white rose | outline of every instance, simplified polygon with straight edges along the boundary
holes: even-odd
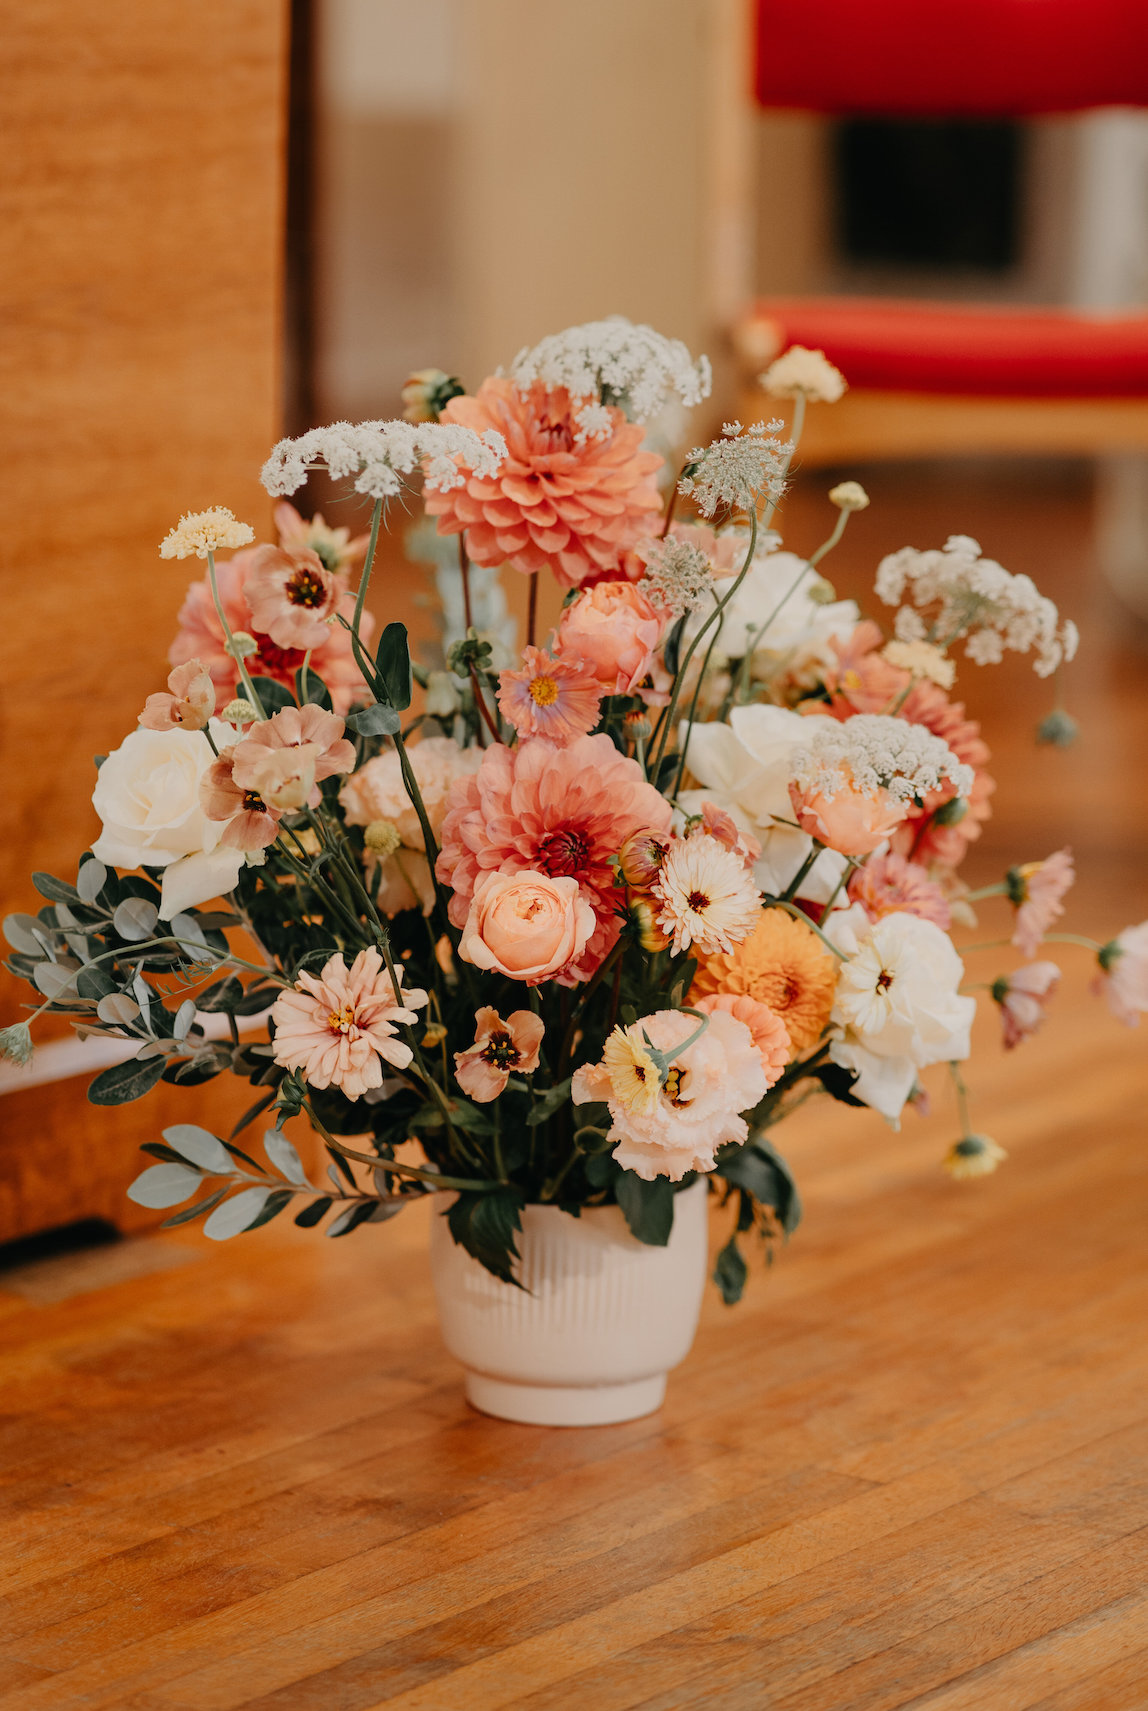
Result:
[[[848,958],[841,968],[831,1022],[839,1032],[829,1048],[832,1060],[858,1073],[852,1092],[896,1125],[919,1068],[941,1061],[958,1061],[970,1055],[970,1030],[976,1007],[975,1000],[957,992],[965,969],[948,936],[933,923],[903,912],[892,913],[871,924],[857,905],[833,915],[825,930]]]
[[[140,728],[133,732],[102,762],[92,800],[104,828],[91,850],[104,864],[125,870],[143,866],[164,869],[160,914],[165,919],[233,888],[243,863],[242,852],[218,847],[224,824],[207,819],[200,802],[200,780],[215,758],[205,733],[177,727],[165,732]],[[234,731],[214,720],[210,726],[218,747],[234,741]]]
[[[830,722],[819,716],[807,717],[773,705],[756,704],[733,709],[729,724],[714,722],[681,726],[680,742],[689,734],[688,769],[705,788],[683,792],[677,800],[686,811],[695,814],[706,800],[727,811],[743,831],[751,833],[762,845],[762,853],[753,870],[760,888],[773,896],[784,891],[812,850],[812,837],[792,825],[794,812],[789,795],[793,751],[807,745],[818,725]],[[832,895],[845,868],[845,857],[826,849],[801,883],[801,897],[824,904]]]
[[[787,551],[756,557],[739,589],[723,612],[717,648],[728,659],[742,659],[748,651],[772,661],[784,658],[789,670],[796,672],[814,662],[829,664],[835,659],[830,643],[832,638],[848,636],[859,620],[859,612],[853,600],[819,604],[810,598],[809,591],[821,578],[801,557]],[[734,578],[715,582],[715,593],[720,600],[732,589]]]

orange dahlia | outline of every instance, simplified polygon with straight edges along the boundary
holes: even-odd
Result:
[[[700,965],[691,988],[691,998],[717,993],[748,995],[770,1009],[788,1029],[793,1056],[817,1043],[830,1017],[837,981],[837,960],[822,944],[811,928],[781,908],[765,908],[753,932],[730,952],[714,955]]]
[[[452,398],[440,418],[483,432],[493,428],[505,437],[509,453],[494,477],[482,478],[470,472],[461,487],[426,494],[426,512],[437,517],[439,534],[465,533],[470,560],[486,567],[507,562],[526,574],[550,565],[561,585],[572,586],[618,566],[622,553],[649,532],[649,517],[662,509],[653,474],[664,462],[658,454],[641,450],[644,429],[627,421],[622,411],[538,382],[524,389],[506,377],[487,378],[476,395]]]

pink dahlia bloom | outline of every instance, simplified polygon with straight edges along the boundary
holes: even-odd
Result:
[[[541,736],[562,745],[591,731],[598,721],[603,688],[594,674],[579,661],[560,660],[535,647],[529,646],[524,649],[522,670],[503,670],[499,679],[498,703],[503,715],[522,738]]]
[[[634,832],[670,833],[670,804],[646,781],[637,762],[622,756],[606,734],[581,736],[562,748],[540,737],[512,750],[500,744],[484,751],[477,772],[453,782],[443,823],[437,876],[452,892],[450,919],[460,928],[466,925],[477,884],[483,875],[494,872],[511,874],[530,869],[555,877],[573,876],[596,917],[596,929],[570,971],[571,978],[583,979],[592,974],[617,940],[621,924],[615,911],[625,903],[611,859]]]
[[[252,568],[245,584],[245,594],[250,606],[252,629],[267,634],[278,647],[304,650],[322,647],[329,635],[329,622],[347,591],[346,580],[327,571],[316,553],[302,546],[289,551],[266,544],[252,549]]]
[[[768,1089],[766,1070],[749,1026],[725,1009],[712,1011],[707,1028],[683,1051],[676,1051],[699,1028],[695,1018],[680,1011],[660,1011],[643,1018],[624,1031],[629,1050],[622,1063],[608,1049],[604,1063],[582,1066],[574,1073],[571,1096],[574,1103],[605,1100],[613,1122],[609,1136],[617,1163],[648,1181],[663,1175],[676,1182],[692,1170],[709,1171],[722,1144],[745,1141],[749,1128],[741,1113],[753,1107]],[[669,1076],[656,1090],[650,1078],[654,1065],[645,1050],[646,1041],[670,1059]],[[634,1080],[635,1068],[642,1073],[640,1086]]]
[[[217,563],[217,576],[222,604],[232,631],[245,631],[253,635],[259,650],[245,662],[252,677],[265,676],[294,689],[294,675],[304,661],[306,650],[298,647],[281,647],[255,625],[246,589],[248,580],[257,567],[259,548],[249,548]],[[177,666],[199,658],[210,672],[220,703],[234,697],[239,679],[237,664],[225,651],[223,630],[215,611],[207,578],[190,585],[178,618],[180,628],[169,650],[169,661]],[[347,713],[356,698],[367,698],[366,686],[354,661],[349,633],[338,624],[325,628],[326,639],[311,651],[311,667],[328,686],[336,712]],[[362,614],[361,637],[368,643],[375,624],[369,613]],[[354,604],[349,594],[343,594],[338,609],[350,620]]]
[[[1148,1011],[1148,921],[1125,929],[1101,949],[1099,956],[1100,972],[1092,984],[1093,993],[1104,998],[1113,1015],[1126,1026],[1138,1026],[1140,1013]]]
[[[874,857],[852,875],[847,889],[850,901],[860,904],[872,922],[892,913],[908,913],[931,921],[947,933],[951,925],[951,908],[941,888],[929,878],[924,867],[892,851]]]
[[[279,995],[272,1008],[274,1060],[289,1070],[301,1071],[306,1082],[318,1090],[335,1086],[353,1100],[382,1083],[382,1061],[402,1070],[412,1062],[412,1049],[397,1037],[399,1023],[414,1024],[417,1010],[428,1003],[428,994],[420,989],[403,990],[403,966],[395,968],[399,991],[394,988],[378,951],[370,947],[357,955],[349,970],[341,953],[329,958],[318,977],[302,971],[294,988]]]
[[[1064,848],[1043,861],[1011,869],[1007,878],[1008,894],[1016,909],[1012,942],[1028,957],[1033,957],[1053,921],[1063,914],[1063,898],[1074,882],[1074,863],[1070,849]]]
[[[482,434],[492,428],[504,436],[509,452],[496,475],[487,479],[468,474],[463,487],[427,494],[426,511],[437,518],[440,534],[466,533],[467,552],[474,562],[492,567],[507,562],[526,574],[550,565],[560,583],[569,587],[618,566],[622,553],[648,531],[648,517],[662,508],[653,475],[664,459],[641,448],[644,431],[613,407],[605,412],[606,431],[583,425],[578,414],[589,405],[602,417],[595,400],[573,397],[563,388],[548,390],[540,381],[523,390],[506,377],[487,378],[476,395],[451,398],[440,420],[464,425]]]
[[[992,985],[992,997],[1000,1007],[1004,1048],[1011,1049],[1035,1032],[1043,1020],[1046,1004],[1052,996],[1060,977],[1059,967],[1050,961],[1036,961],[999,978]]]

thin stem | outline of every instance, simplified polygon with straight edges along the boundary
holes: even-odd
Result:
[[[207,555],[209,585],[216,613],[224,633],[228,654],[235,660],[240,678],[251,702],[258,712],[261,719],[266,719],[266,714],[261,701],[255,689],[244,659],[234,652],[234,637],[219,593],[214,554],[209,548]]]
[[[971,1133],[968,1112],[968,1090],[956,1061],[949,1061],[948,1067],[955,1091],[958,1110],[958,1114],[963,1136],[967,1136]]]
[[[532,648],[535,644],[539,574],[535,572],[529,579],[526,645]]]
[[[467,637],[473,627],[473,622],[469,573],[470,565],[465,543],[466,530],[459,532],[458,543],[459,563],[464,616],[464,629]]]
[[[848,960],[846,954],[830,940],[820,927],[809,918],[795,903],[783,898],[772,898],[766,906],[781,908],[808,927],[839,960],[844,961]]]
[[[1042,943],[1065,943],[1084,948],[1095,954],[1102,948],[1101,943],[1085,936],[1069,933],[1050,933],[1044,935]],[[978,951],[1014,946],[1014,941],[1008,937],[1002,939],[957,947],[961,955]]]
[[[476,667],[472,661],[469,666],[469,672],[476,709],[486,727],[490,732],[496,744],[501,742],[501,734],[493,720],[480,685]],[[532,587],[537,585],[532,582]]]
[[[357,591],[351,626],[357,637],[359,632],[367,589],[370,582],[383,513],[383,499],[378,497],[373,507],[369,541],[367,552]]]
[[[837,545],[843,534],[851,512],[845,509],[840,509],[838,515],[836,523],[830,535],[814,553],[810,555],[809,564],[814,567]]]
[[[412,1166],[396,1160],[375,1155],[368,1155],[348,1147],[333,1137],[316,1115],[310,1102],[304,1098],[303,1107],[307,1112],[309,1120],[326,1144],[336,1152],[347,1158],[387,1172],[427,1182],[440,1189],[460,1191],[493,1191],[504,1185],[496,1180],[450,1177],[429,1169]]]
[[[787,902],[795,897],[798,887],[810,872],[823,850],[827,847],[814,837],[812,841],[812,848],[793,878],[788,884],[779,901]]]

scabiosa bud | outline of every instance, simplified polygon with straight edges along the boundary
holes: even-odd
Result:
[[[669,848],[668,841],[653,832],[636,833],[624,843],[619,853],[618,864],[623,878],[627,884],[641,890],[649,888],[657,878]]]
[[[245,698],[239,697],[230,701],[222,710],[221,717],[225,722],[237,726],[241,726],[259,718],[259,712],[251,702]]]
[[[631,740],[644,742],[648,740],[651,734],[652,727],[647,713],[642,710],[632,710],[624,716],[624,728],[626,736]]]
[[[828,494],[830,502],[843,511],[850,512],[862,510],[869,506],[870,500],[866,491],[860,483],[851,480],[837,484]]]
[[[0,1059],[7,1059],[22,1067],[28,1064],[33,1056],[33,1045],[30,1029],[27,1023],[20,1022],[0,1029]]]
[[[1075,743],[1079,734],[1079,723],[1065,710],[1058,708],[1049,713],[1038,725],[1036,736],[1037,744],[1068,747]]]
[[[253,636],[248,632],[240,630],[233,632],[229,641],[225,642],[225,651],[239,661],[257,653],[259,645]]]
[[[399,831],[394,822],[386,819],[381,819],[369,822],[364,833],[364,843],[366,848],[378,856],[384,859],[392,855],[400,847],[401,839]]]

